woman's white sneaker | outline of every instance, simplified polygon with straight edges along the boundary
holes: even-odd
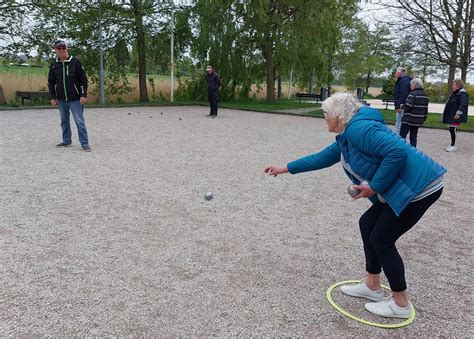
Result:
[[[458,149],[457,148],[456,146],[449,146],[444,149],[448,152],[454,152]]]
[[[382,288],[376,291],[372,291],[366,286],[365,282],[353,285],[344,285],[340,287],[341,292],[347,295],[355,297],[366,298],[373,301],[380,301],[384,299],[384,292]]]
[[[398,306],[395,302],[392,297],[390,297],[382,301],[370,303],[365,304],[365,309],[371,313],[381,317],[394,318],[408,319],[410,316],[411,310],[409,305],[404,308]]]

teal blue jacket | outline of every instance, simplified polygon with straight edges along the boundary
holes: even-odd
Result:
[[[410,145],[387,127],[380,112],[370,107],[362,107],[351,119],[342,133],[336,136],[336,141],[332,144],[319,152],[299,159],[287,164],[289,172],[293,174],[322,169],[332,166],[341,160],[341,155],[359,177],[369,180],[371,188],[385,199],[398,217],[408,204],[432,182],[444,174],[447,170],[428,156]],[[359,180],[346,171],[345,171],[354,184],[358,184]],[[370,198],[372,202],[377,201],[376,194]]]

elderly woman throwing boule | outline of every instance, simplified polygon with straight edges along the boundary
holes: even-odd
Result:
[[[273,176],[286,173],[294,174],[326,168],[340,162],[344,171],[353,184],[353,188],[360,191],[353,199],[369,198],[372,203],[371,207],[360,217],[359,224],[366,261],[366,280],[359,284],[341,286],[341,291],[346,295],[368,299],[373,302],[365,304],[366,310],[376,315],[395,318],[410,318],[410,310],[403,261],[394,243],[416,224],[432,204],[441,196],[443,189],[443,179],[446,169],[429,157],[408,144],[386,126],[380,112],[370,107],[363,107],[351,94],[341,93],[333,96],[324,101],[322,105],[329,132],[337,133],[335,142],[321,151],[289,163],[285,166],[269,165],[264,169],[267,174]],[[382,269],[387,278],[393,295],[385,299],[381,283],[381,275]]]

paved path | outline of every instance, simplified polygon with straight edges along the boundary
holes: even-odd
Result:
[[[287,109],[276,111],[282,113],[302,114],[316,110],[313,108],[299,108],[297,109]],[[429,103],[429,112],[434,113],[442,113],[444,109],[445,104],[433,103]],[[382,100],[376,99],[371,99],[366,101],[373,107],[379,109],[385,109],[386,105],[382,103]],[[468,111],[468,115],[474,115],[474,106],[469,106]],[[393,104],[388,106],[389,109],[394,109]]]
[[[444,108],[446,104],[434,103],[429,103],[429,107],[428,111],[434,113],[443,113]],[[382,103],[382,100],[376,99],[371,99],[366,102],[370,103],[371,107],[382,109],[382,108],[385,109],[386,105]],[[468,115],[474,115],[474,106],[469,106],[468,111]],[[389,109],[394,109],[394,108],[393,104],[388,106]]]

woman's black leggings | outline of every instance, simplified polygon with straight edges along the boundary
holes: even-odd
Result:
[[[379,274],[383,270],[388,280],[391,290],[395,292],[400,292],[406,290],[405,274],[403,261],[396,248],[395,243],[398,238],[414,226],[420,219],[426,211],[441,195],[443,188],[418,201],[410,203],[401,214],[398,218],[389,205],[378,201],[371,206],[361,217],[359,221],[360,229],[363,242],[366,261],[366,269],[368,273],[375,274]]]
[[[451,126],[450,125],[449,130],[451,137],[451,146],[455,146],[456,138],[456,133],[457,127],[453,127]]]

